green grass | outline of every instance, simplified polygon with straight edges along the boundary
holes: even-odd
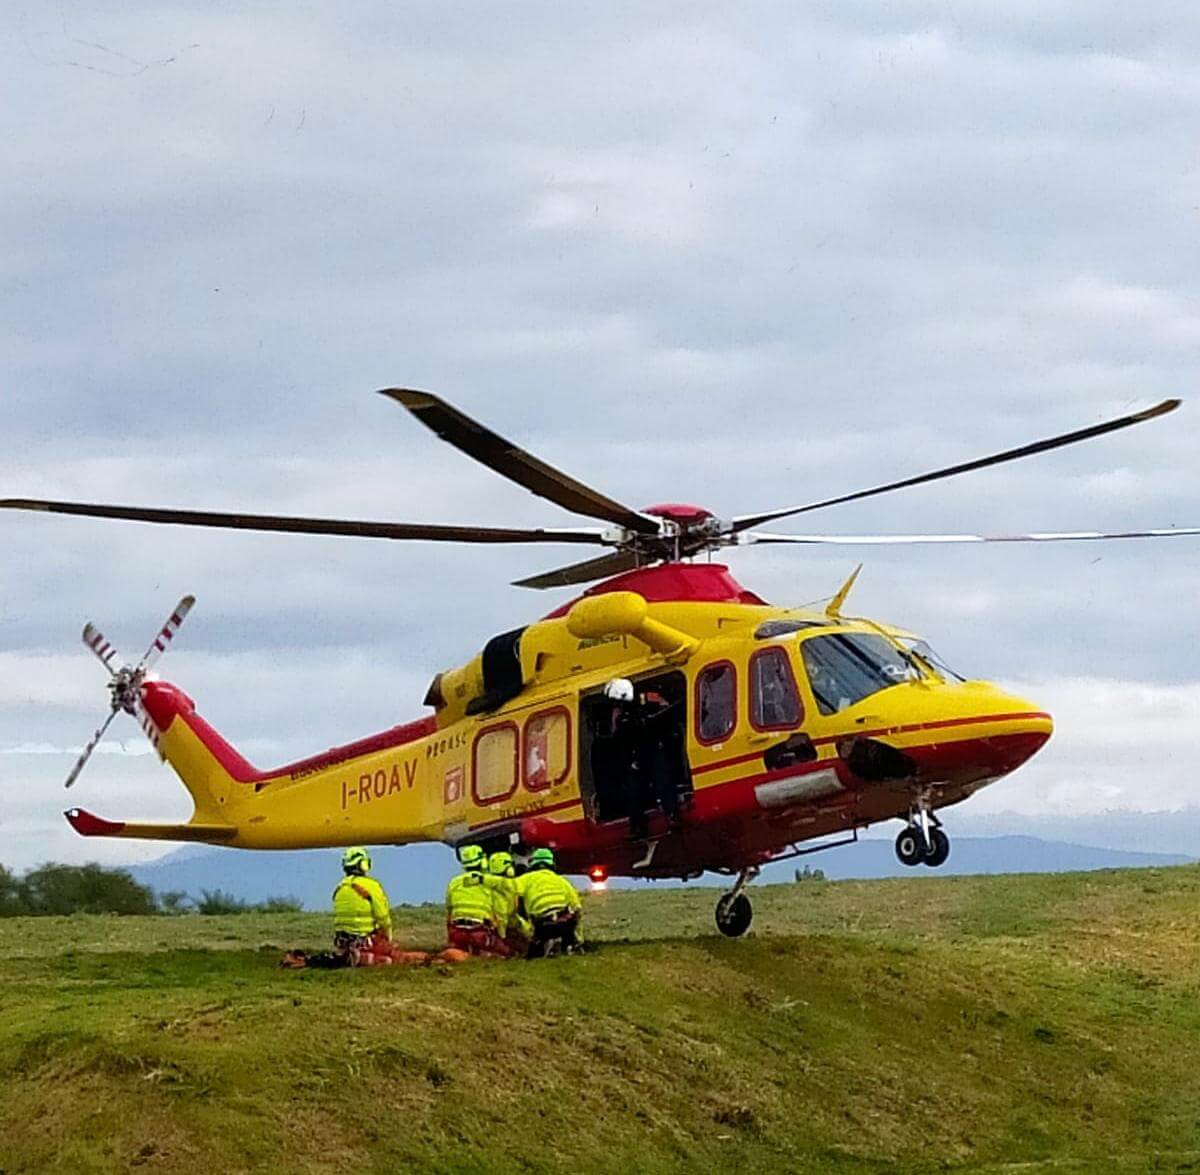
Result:
[[[645,1171],[1200,1170],[1200,868],[1073,875],[821,883],[755,889],[756,927],[744,941],[724,941],[711,930],[713,890],[615,892],[587,899],[591,955],[532,964],[477,962],[454,968],[291,973],[276,967],[283,946],[320,946],[328,932],[324,918],[305,914],[0,920],[0,1171],[145,1172],[332,1171]],[[401,937],[425,947],[440,942],[440,911],[400,907]]]

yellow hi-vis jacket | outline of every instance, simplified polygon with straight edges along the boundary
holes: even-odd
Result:
[[[581,899],[573,885],[563,877],[548,868],[535,868],[516,879],[519,894],[526,916],[535,921],[557,909],[581,910]]]
[[[503,917],[498,907],[496,882],[502,879],[471,869],[451,879],[446,892],[447,917],[450,922],[465,920],[480,922],[498,928]]]
[[[333,893],[334,919],[334,930],[365,937],[381,929],[390,939],[392,927],[388,898],[381,884],[371,876],[349,874],[344,877]]]
[[[507,936],[510,931],[515,931],[527,937],[531,935],[532,927],[519,911],[519,897],[516,879],[500,875],[493,875],[495,879],[494,890],[494,900],[499,920],[497,930],[501,937]]]

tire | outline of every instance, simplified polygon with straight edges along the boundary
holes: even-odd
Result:
[[[902,864],[909,867],[913,867],[921,863],[924,859],[925,855],[920,832],[913,825],[903,829],[898,835],[895,842],[895,850],[897,857]]]
[[[944,864],[950,855],[950,840],[946,833],[939,828],[932,828],[930,834],[932,844],[931,850],[924,858],[924,864],[930,867],[938,867]]]
[[[715,915],[717,928],[726,937],[740,937],[745,934],[751,925],[753,914],[751,902],[745,894],[724,894],[718,902]]]

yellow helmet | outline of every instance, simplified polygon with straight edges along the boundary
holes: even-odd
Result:
[[[512,855],[506,851],[497,851],[488,858],[488,872],[498,876],[511,877],[515,876],[515,869]]]
[[[345,850],[342,856],[342,867],[345,872],[369,872],[371,865],[371,858],[365,849],[361,847],[350,847]]]
[[[478,845],[468,844],[460,848],[458,855],[461,863],[467,870],[476,871],[482,871],[486,863],[486,858],[482,848]]]

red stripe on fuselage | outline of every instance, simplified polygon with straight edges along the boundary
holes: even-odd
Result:
[[[792,844],[907,815],[915,788],[904,781],[876,784],[858,780],[839,758],[730,780],[695,791],[681,830],[672,832],[658,813],[650,817],[651,836],[660,843],[651,868],[633,869],[630,861],[643,855],[643,840],[630,841],[627,819],[596,825],[584,818],[557,823],[541,819],[544,813],[527,813],[522,821],[522,835],[528,844],[546,844],[555,850],[565,871],[580,872],[600,864],[613,876],[675,876],[698,869],[733,868],[764,861]],[[1033,732],[1010,732],[950,743],[928,743],[904,749],[920,766],[946,771],[946,778],[937,781],[947,804],[962,798],[983,781],[1008,774],[1043,746],[1049,735]],[[754,790],[763,783],[825,771],[834,769],[846,789],[812,801],[769,809],[761,807]]]
[[[831,735],[811,740],[813,746],[830,745],[847,738],[863,738],[910,733],[931,730],[1037,718],[1051,720],[1051,716],[1043,712],[1021,712],[968,718],[949,719]],[[693,768],[692,775],[698,775],[708,773],[732,766],[761,759],[763,752],[757,751]],[[780,732],[782,739],[785,732]]]
[[[436,719],[432,716],[419,719],[269,771],[259,771],[234,749],[219,733],[196,712],[193,701],[180,690],[164,681],[146,682],[142,690],[143,705],[157,728],[164,733],[176,716],[187,725],[223,768],[236,782],[255,785],[298,775],[310,775],[317,771],[355,758],[406,745],[436,732]]]

